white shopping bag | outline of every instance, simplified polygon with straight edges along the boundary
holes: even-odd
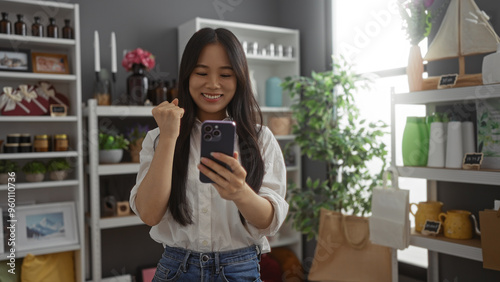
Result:
[[[383,187],[376,187],[373,189],[372,202],[372,214],[369,219],[370,239],[372,243],[402,250],[408,247],[410,238],[409,203],[409,190],[399,189],[397,183],[398,176],[396,168],[392,167],[384,171],[383,182]],[[387,187],[387,174],[392,171],[392,187]]]

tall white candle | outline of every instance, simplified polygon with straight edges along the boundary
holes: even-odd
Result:
[[[100,48],[98,31],[95,31],[94,34],[94,44],[95,62],[95,72],[100,72],[101,69],[100,64]]]
[[[116,37],[114,32],[112,32],[111,35],[111,71],[112,73],[116,73],[117,71],[117,66],[116,41]]]

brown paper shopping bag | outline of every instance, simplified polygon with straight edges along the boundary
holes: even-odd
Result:
[[[480,223],[481,233],[481,240],[483,260],[483,267],[489,269],[500,270],[500,208],[498,211],[492,210],[485,210],[479,212]]]
[[[387,247],[372,244],[369,240],[369,224],[367,218],[354,216],[346,216],[338,212],[322,209],[320,216],[319,234],[314,257],[308,278],[311,281],[370,281],[374,282],[383,281],[391,281],[391,249]]]

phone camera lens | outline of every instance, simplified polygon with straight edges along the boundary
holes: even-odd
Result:
[[[214,130],[213,132],[213,136],[216,137],[220,136],[221,132],[218,130]]]
[[[207,125],[204,127],[204,131],[208,133],[212,131],[212,126],[211,125]]]
[[[212,138],[213,137],[209,134],[205,134],[203,138],[204,138],[205,141],[210,141]]]

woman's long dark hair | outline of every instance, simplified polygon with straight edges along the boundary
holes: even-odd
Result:
[[[206,45],[218,43],[222,45],[228,56],[237,80],[237,88],[233,98],[226,108],[230,117],[236,122],[242,165],[247,172],[246,183],[257,193],[261,187],[264,173],[264,163],[258,145],[258,139],[261,129],[258,125],[262,123],[262,114],[252,91],[246,57],[239,41],[233,33],[226,29],[220,28],[216,29],[204,28],[195,33],[188,42],[185,48],[180,65],[178,94],[179,100],[179,106],[186,110],[181,121],[180,133],[176,143],[173,171],[171,193],[168,204],[168,209],[179,224],[186,225],[193,223],[192,218],[192,211],[186,198],[186,184],[190,147],[190,136],[198,110],[189,92],[189,78],[198,61],[199,55]]]

